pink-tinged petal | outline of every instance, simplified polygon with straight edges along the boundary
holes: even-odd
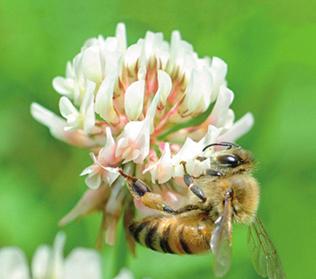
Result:
[[[88,279],[86,278],[93,279],[102,279],[102,269],[100,255],[95,251],[91,249],[81,248],[75,248],[69,255],[65,260],[64,269],[64,274],[63,279]]]
[[[106,143],[105,147],[108,148],[110,148],[114,146],[115,145],[115,141],[112,135],[112,132],[110,127],[107,127],[106,130]]]
[[[118,168],[108,167],[104,167],[105,172],[106,172],[105,178],[106,182],[107,180],[108,186],[112,186],[112,185],[117,179],[120,175],[119,170],[118,172]]]
[[[145,91],[145,81],[143,80],[138,80],[129,85],[130,86],[126,89],[124,104],[125,102],[125,112],[129,120],[134,121],[132,120],[137,120],[140,115],[141,115],[143,108],[144,97]]]
[[[171,157],[171,153],[169,144],[167,143],[166,143],[164,151],[161,157],[157,162],[153,164],[143,171],[143,173],[150,171],[152,178],[152,182],[154,183],[157,181],[161,184],[166,182],[172,177],[173,173],[173,161]]]
[[[0,278],[7,279],[29,279],[30,277],[26,258],[24,254],[20,249],[13,247],[6,247],[8,248],[4,248],[0,249]]]
[[[113,105],[113,97],[115,84],[116,80],[115,76],[111,75],[108,75],[103,81],[100,86],[96,96],[95,109],[96,112],[106,121],[110,123],[112,123],[117,122],[118,118]]]
[[[95,141],[91,139],[81,131],[64,131],[68,124],[64,120],[52,112],[38,104],[34,103],[31,106],[31,113],[34,118],[39,122],[49,128],[51,134],[58,139],[68,143],[74,145],[82,147],[88,147],[90,148],[96,145]]]
[[[148,119],[143,121],[131,121],[125,126],[121,137],[118,141],[116,151],[116,157],[119,157],[124,160],[124,163],[131,161],[134,161],[135,163],[142,162],[149,153],[149,123]],[[135,153],[134,150],[140,150],[140,152]]]
[[[34,118],[39,122],[44,125],[48,127],[50,131],[53,136],[59,139],[67,142],[67,137],[66,137],[64,129],[66,125],[66,122],[61,118],[57,116],[57,115],[38,104],[34,103],[32,103],[31,108],[31,113]]]
[[[243,117],[233,124],[233,126],[228,130],[220,136],[218,138],[219,143],[221,141],[233,142],[235,141],[250,130],[254,123],[254,119],[252,114],[250,113],[248,113],[243,116]]]
[[[123,131],[118,141],[116,152],[116,157],[121,157],[121,159],[124,159],[124,163],[131,161],[133,161],[138,164],[142,163],[149,154],[150,140],[150,131],[153,130],[153,122],[156,111],[156,109],[160,99],[160,95],[158,91],[154,97],[150,105],[146,116],[143,121],[131,121],[125,126]],[[139,150],[139,152],[135,152],[135,150]]]
[[[63,129],[66,124],[64,120],[42,106],[36,103],[32,103],[31,108],[31,113],[34,118],[39,122],[44,125],[50,128],[52,128],[56,127],[56,131],[57,129],[58,131],[60,127],[62,132],[63,130]]]
[[[233,100],[234,96],[233,92],[223,85],[220,89],[220,91],[213,109],[211,114],[210,116],[212,120],[212,125],[219,127],[223,126],[225,122],[229,108],[229,107]]]
[[[163,105],[165,105],[168,97],[171,91],[172,86],[172,82],[171,78],[168,73],[164,72],[166,71],[158,70],[158,91],[160,95],[160,100]]]
[[[73,96],[74,84],[74,80],[69,78],[57,77],[56,76],[53,80],[53,87],[57,92],[70,98],[74,97]]]
[[[112,128],[108,127],[106,129],[106,142],[104,147],[99,151],[98,155],[98,159],[97,159],[101,165],[105,166],[108,165],[113,165],[111,164],[115,163],[115,150],[116,144],[114,139],[112,135],[111,129]]]
[[[43,245],[38,248],[37,249],[32,259],[32,267],[31,265],[32,274],[33,278],[36,279],[48,278],[50,276],[49,271],[50,273],[50,268],[52,256],[52,250],[49,246],[45,245]]]
[[[140,150],[133,150],[132,153],[132,157],[135,158],[134,160],[136,160],[137,157],[141,155],[141,154]]]
[[[84,216],[92,212],[97,210],[101,210],[104,204],[108,198],[110,192],[110,188],[105,186],[102,186],[95,190],[90,189],[85,192],[84,194],[72,210],[64,217],[62,219],[59,224],[63,226],[76,219],[76,218]]]
[[[148,156],[150,147],[150,129],[149,125],[150,125],[149,121],[145,120],[142,127],[138,134],[138,136],[136,140],[136,142],[138,146],[138,151],[132,151],[132,156],[135,158],[131,159],[137,164],[142,164],[145,159]]]
[[[127,139],[123,137],[125,136],[122,133],[122,137],[118,139],[117,146],[115,153],[115,156],[118,157],[122,157],[122,155],[124,151],[128,146],[128,144],[129,144]]]

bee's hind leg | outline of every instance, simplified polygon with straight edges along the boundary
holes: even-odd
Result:
[[[136,177],[128,175],[121,170],[119,170],[120,174],[127,180],[128,188],[131,194],[135,199],[139,200],[146,206],[152,209],[158,210],[167,213],[171,214],[175,214],[178,212],[177,211],[171,208],[171,207],[164,203],[163,199],[160,194],[154,193],[150,190],[146,183]]]

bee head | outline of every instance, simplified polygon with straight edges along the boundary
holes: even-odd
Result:
[[[220,172],[224,175],[229,175],[246,172],[251,170],[254,162],[252,156],[249,151],[243,149],[239,146],[235,144],[226,142],[220,142],[222,143],[217,143],[206,146],[203,151],[207,153],[210,148],[213,148],[211,158],[211,164],[213,168]]]

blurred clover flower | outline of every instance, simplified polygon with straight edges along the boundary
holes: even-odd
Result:
[[[32,260],[31,271],[31,276],[29,269],[24,253],[19,248],[13,247],[8,247],[0,249],[0,278],[7,279],[27,279],[31,278],[36,279],[88,279],[101,279],[102,277],[101,260],[99,254],[95,251],[91,249],[81,248],[75,248],[65,260],[63,256],[63,249],[65,241],[65,235],[62,233],[58,233],[52,248],[46,245],[40,246],[35,253]]]
[[[133,273],[129,270],[125,268],[123,268],[120,272],[114,279],[134,279]]]
[[[87,148],[91,151],[92,164],[82,171],[89,189],[75,207],[60,223],[65,224],[78,217],[96,210],[102,211],[104,215],[102,227],[101,242],[114,243],[116,224],[123,211],[126,223],[133,216],[132,201],[122,179],[111,168],[121,167],[127,173],[136,175],[148,183],[163,184],[167,196],[172,196],[168,189],[172,187],[176,178],[184,175],[182,161],[187,162],[187,171],[196,177],[209,167],[210,161],[201,162],[196,159],[206,144],[222,141],[234,141],[248,131],[253,123],[253,117],[249,112],[235,123],[234,111],[230,107],[234,97],[233,92],[227,88],[226,81],[227,65],[219,58],[199,57],[190,44],[182,39],[178,30],[172,33],[170,43],[164,40],[162,34],[149,32],[135,43],[128,47],[124,24],[118,24],[115,36],[105,38],[101,36],[88,40],[72,61],[67,63],[66,77],[56,77],[53,81],[53,87],[62,96],[59,101],[60,117],[37,104],[32,104],[31,111],[34,118],[49,128],[53,136],[68,143]]]

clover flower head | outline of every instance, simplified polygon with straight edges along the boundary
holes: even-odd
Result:
[[[73,250],[67,258],[63,258],[63,249],[65,242],[65,235],[62,233],[58,233],[56,237],[53,247],[45,245],[40,246],[35,253],[32,260],[31,268],[29,268],[24,254],[18,247],[6,247],[0,249],[0,278],[13,279],[27,279],[31,278],[36,279],[46,279],[50,278],[59,279],[71,279],[75,278],[80,279],[84,279],[88,278],[95,279],[101,279],[102,277],[101,260],[99,255],[95,250],[84,248],[77,248]]]
[[[186,161],[187,171],[196,177],[211,165],[209,159],[202,162],[196,159],[206,144],[222,141],[235,141],[250,129],[253,123],[253,117],[249,112],[236,122],[234,112],[230,107],[235,95],[226,85],[227,64],[218,57],[199,57],[190,44],[182,39],[178,31],[172,32],[170,42],[166,41],[161,33],[146,32],[146,36],[128,47],[124,23],[119,23],[117,27],[115,36],[104,38],[100,36],[87,41],[73,60],[67,63],[65,77],[56,77],[53,81],[53,86],[60,95],[59,107],[62,118],[36,104],[32,105],[31,111],[34,118],[49,128],[53,136],[68,143],[91,149],[93,162],[81,174],[86,176],[86,183],[89,188],[77,205],[61,222],[66,223],[74,218],[96,210],[101,210],[107,218],[103,225],[105,231],[114,228],[124,206],[129,200],[126,188],[116,173],[110,170],[118,167],[129,171],[151,184],[164,184],[168,189],[168,183],[184,175],[183,161]],[[107,197],[100,198],[101,193]]]

